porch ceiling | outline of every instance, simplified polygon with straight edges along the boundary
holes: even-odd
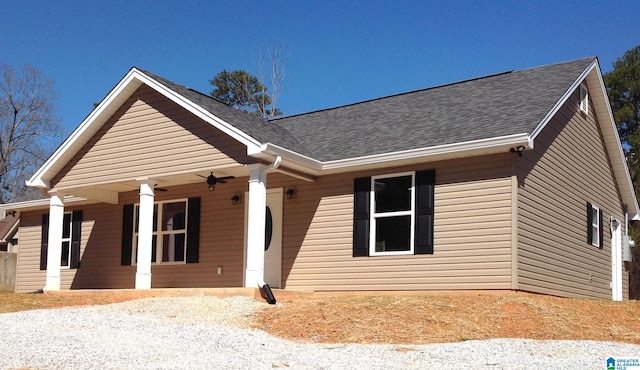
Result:
[[[239,164],[238,166],[207,170],[202,170],[197,172],[183,173],[166,173],[154,175],[140,176],[139,179],[146,178],[151,179],[157,188],[165,188],[182,185],[197,184],[202,184],[203,190],[207,190],[206,179],[213,170],[215,177],[234,176],[237,178],[249,176],[249,172],[247,167]],[[66,194],[83,197],[89,199],[112,203],[117,203],[117,193],[133,191],[140,189],[140,182],[136,179],[127,179],[121,181],[110,183],[92,183],[88,182],[81,187],[67,188],[53,188]]]

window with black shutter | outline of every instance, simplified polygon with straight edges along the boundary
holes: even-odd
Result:
[[[63,217],[60,265],[63,268],[76,269],[80,267],[80,247],[81,241],[82,213],[81,209],[76,211],[64,213]],[[49,213],[42,216],[41,242],[40,269],[46,271],[48,252]]]
[[[353,257],[366,256],[404,254],[433,254],[434,197],[435,179],[435,170],[428,170],[354,179],[354,218],[353,241]]]
[[[200,197],[185,199],[171,200],[154,203],[152,242],[152,263],[157,264],[182,263],[198,263],[199,257]],[[123,227],[121,261],[121,265],[130,265],[137,260],[137,250],[139,205],[128,204],[123,207]]]

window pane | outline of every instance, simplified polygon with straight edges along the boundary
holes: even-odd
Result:
[[[61,266],[69,266],[70,243],[71,242],[66,241],[62,243],[61,263]]]
[[[411,196],[412,176],[410,175],[397,177],[375,179],[374,182],[375,204],[375,212],[378,213],[411,210]]]
[[[162,213],[163,217],[162,224],[162,231],[173,230],[185,230],[185,224],[186,206],[186,202],[177,202],[175,203],[164,203],[162,206]]]
[[[409,251],[411,246],[410,240],[411,232],[410,228],[411,224],[411,216],[407,215],[408,216],[388,217],[376,219],[376,239],[375,250],[376,252],[395,251]]]
[[[157,235],[153,235],[152,238],[152,246],[151,250],[152,254],[152,262],[156,262],[157,250]]]
[[[599,223],[599,210],[594,208],[593,212],[592,213],[592,225],[596,226],[597,227]]]
[[[71,236],[71,214],[66,213],[68,214],[64,214],[63,221],[63,231],[62,238],[70,238]]]
[[[173,234],[169,235],[163,235],[163,256],[162,261],[165,262],[184,261],[185,251],[185,234]]]

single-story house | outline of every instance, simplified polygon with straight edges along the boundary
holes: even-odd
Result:
[[[447,291],[480,290],[526,291],[552,295],[617,299],[628,298],[628,275],[623,257],[628,249],[627,224],[638,216],[639,208],[609,104],[597,58],[588,58],[535,68],[510,72],[268,121],[230,107],[206,95],[138,68],[132,68],[33,176],[27,185],[43,188],[49,199],[1,206],[21,213],[16,290],[23,293],[34,290],[187,287],[255,287],[264,283],[287,290],[336,291]]]

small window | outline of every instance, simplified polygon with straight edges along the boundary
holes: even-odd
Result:
[[[586,85],[585,84],[581,84],[580,89],[580,109],[583,113],[588,114],[589,108],[589,98],[588,89]]]
[[[587,242],[591,245],[599,248],[603,248],[603,215],[601,209],[597,206],[591,203],[587,202]]]
[[[597,236],[600,234],[600,230],[601,226],[599,221],[600,219],[599,214],[600,216],[600,209],[595,206],[593,206],[593,210],[591,220],[592,235]],[[597,237],[593,237],[592,240],[592,245],[599,247],[599,238]]]
[[[370,255],[391,254],[404,254],[413,253],[414,207],[414,172],[383,177],[372,177],[372,188],[371,237]]]

